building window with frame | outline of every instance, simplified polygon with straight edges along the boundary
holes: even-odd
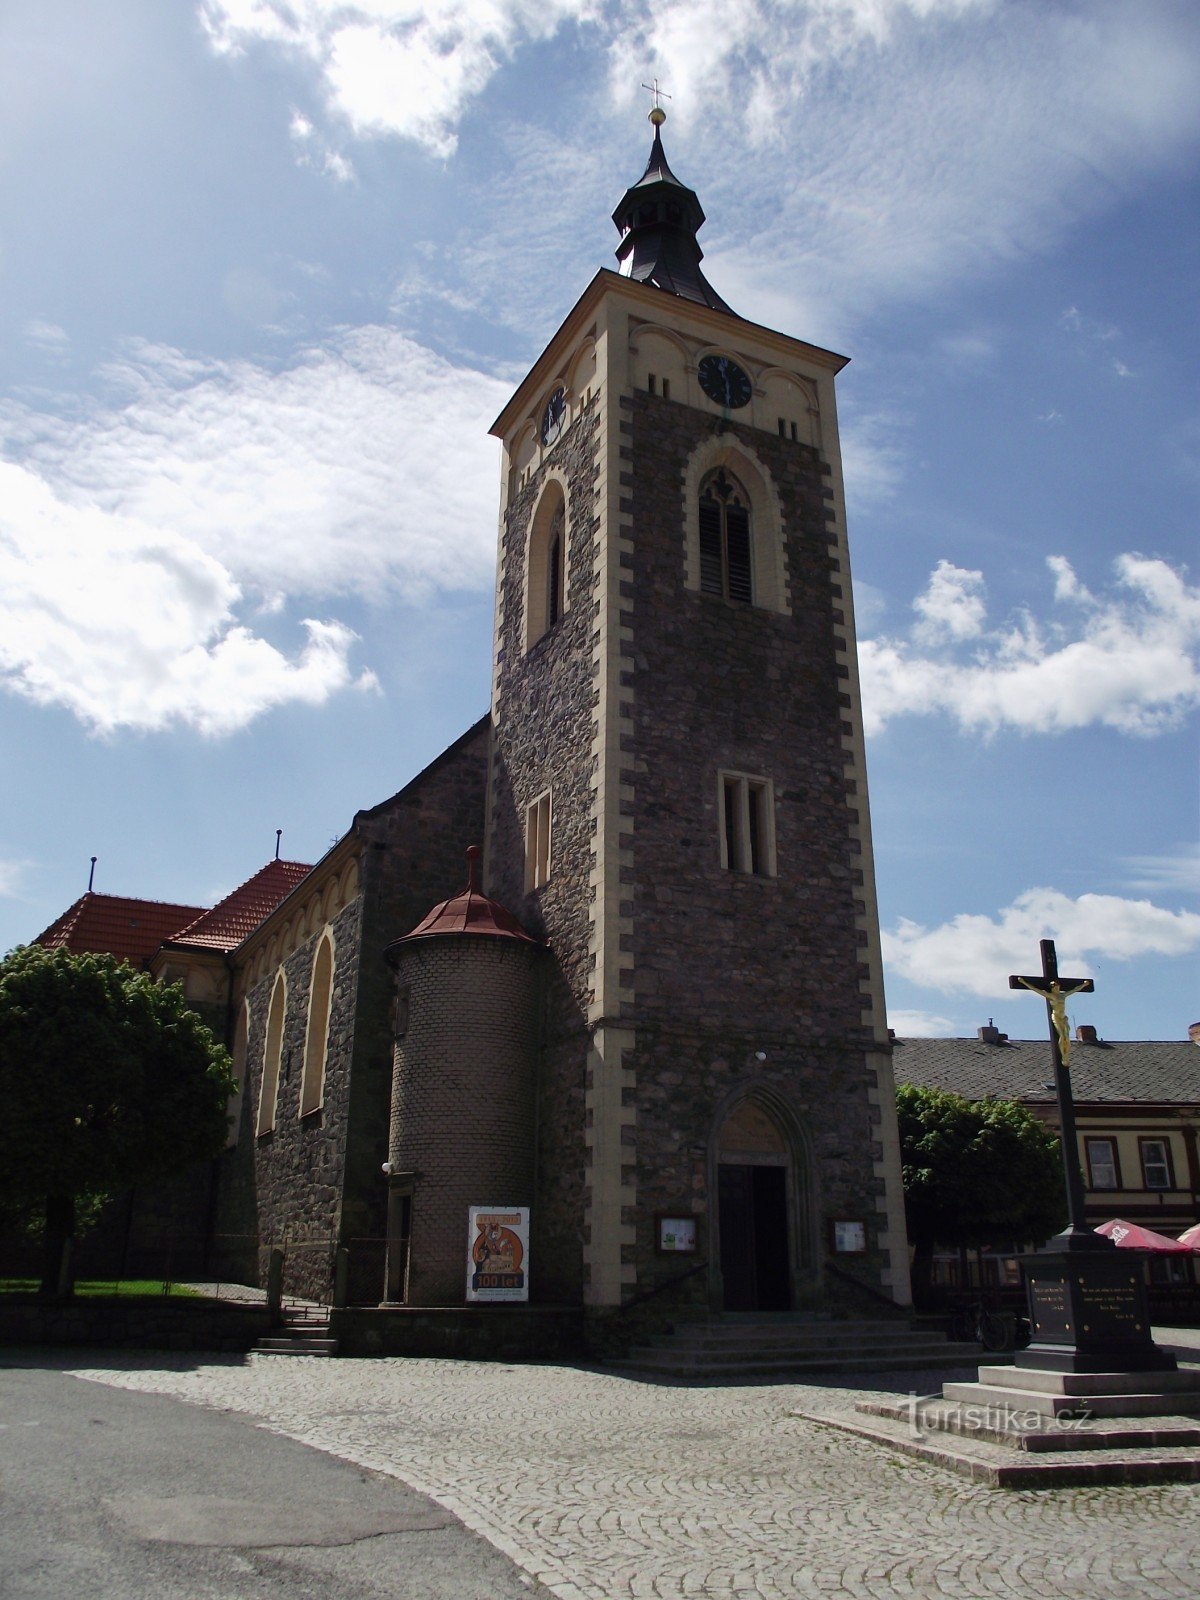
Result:
[[[524,595],[524,649],[529,650],[555,626],[566,611],[567,531],[567,510],[562,485],[551,480],[534,513],[527,544]]]
[[[304,1117],[320,1109],[323,1104],[329,1025],[331,1012],[334,953],[332,935],[327,931],[320,941],[314,960],[309,999],[309,1007],[299,1110],[299,1116]]]
[[[749,496],[739,481],[721,467],[707,477],[701,489],[699,505],[700,592],[748,604],[753,604],[751,505]]]
[[[526,807],[526,854],[525,885],[526,893],[539,888],[548,881],[550,874],[551,848],[551,792],[547,790]]]
[[[272,1132],[275,1127],[286,1008],[287,987],[284,975],[281,970],[277,975],[271,997],[265,1038],[263,1066],[256,1130],[258,1136]]]
[[[774,876],[776,872],[773,791],[770,781],[765,778],[737,773],[723,772],[718,775],[718,801],[721,867],[727,870],[760,876]]]
[[[1115,1141],[1110,1138],[1099,1138],[1087,1137],[1084,1141],[1088,1175],[1088,1187],[1092,1190],[1116,1190],[1121,1188]]]
[[[1138,1139],[1144,1187],[1149,1190],[1168,1190],[1174,1187],[1171,1166],[1169,1145],[1167,1139],[1142,1137]]]

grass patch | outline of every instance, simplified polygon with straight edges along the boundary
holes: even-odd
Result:
[[[172,1283],[164,1287],[162,1280],[146,1279],[124,1279],[118,1280],[88,1279],[77,1281],[74,1286],[75,1298],[110,1298],[114,1296],[145,1299],[160,1299],[164,1298],[198,1300],[205,1298],[194,1290]],[[41,1284],[38,1278],[0,1278],[0,1295],[36,1295]]]

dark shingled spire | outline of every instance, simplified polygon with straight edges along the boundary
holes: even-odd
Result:
[[[667,163],[660,130],[666,114],[657,105],[649,115],[656,130],[648,163],[643,175],[625,194],[612,215],[622,238],[616,252],[621,274],[654,285],[670,293],[732,314],[732,310],[707,281],[700,268],[702,252],[695,235],[706,219],[696,193],[677,179]]]

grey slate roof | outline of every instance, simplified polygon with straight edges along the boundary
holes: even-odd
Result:
[[[893,1059],[895,1081],[945,1089],[974,1100],[989,1095],[1035,1103],[1051,1103],[1055,1100],[1050,1040],[1013,1040],[994,1045],[975,1038],[896,1038]],[[1159,1042],[1125,1041],[1073,1044],[1068,1060],[1076,1103],[1133,1102],[1200,1103],[1200,1049],[1188,1040]]]

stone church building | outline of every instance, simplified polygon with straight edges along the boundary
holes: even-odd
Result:
[[[361,813],[321,863],[279,879],[274,906],[247,930],[218,907],[162,943],[149,965],[183,981],[227,1035],[243,1089],[206,1213],[212,1235],[283,1246],[298,1287],[326,1273],[330,1240],[349,1251],[353,1299],[413,1306],[463,1305],[469,1205],[529,1207],[528,1278],[532,1302],[597,1309],[631,1305],[658,1291],[697,1309],[800,1310],[835,1302],[850,1279],[904,1306],[909,1288],[891,1061],[884,1005],[834,382],[846,358],[751,322],[723,302],[701,272],[700,201],[668,168],[656,109],[650,161],[615,209],[617,270],[599,269],[493,424],[502,448],[491,711],[392,798]]]

